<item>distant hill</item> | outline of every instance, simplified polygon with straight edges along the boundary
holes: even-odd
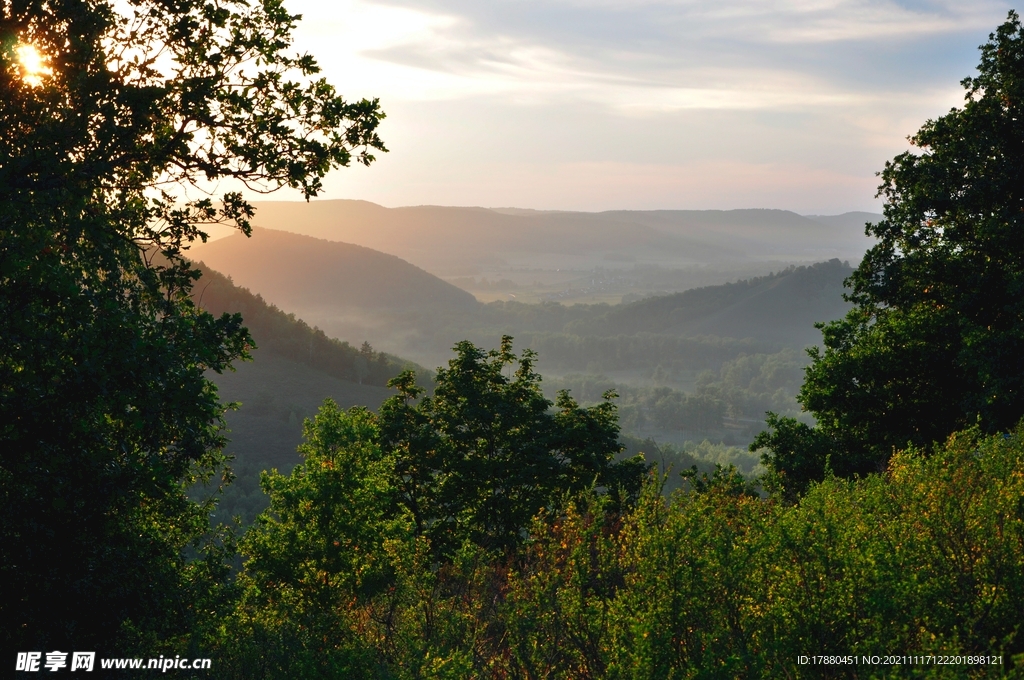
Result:
[[[668,255],[691,262],[725,259],[735,256],[727,245],[709,245],[698,240],[687,240],[629,220],[606,218],[594,220],[591,213],[565,212],[508,213],[483,208],[430,206],[387,208],[366,201],[326,200],[307,203],[291,202],[260,202],[256,204],[258,225],[340,241],[355,243],[394,254],[433,271],[459,265],[488,263],[515,257],[533,259],[546,255],[571,259],[581,254],[600,254],[624,251]]]
[[[433,367],[449,359],[451,345],[467,338],[488,349],[496,346],[502,332],[517,336],[516,349],[531,347],[539,352],[541,371],[552,377],[569,372],[611,375],[630,384],[694,389],[698,376],[709,370],[714,377],[736,362],[792,364],[793,349],[821,341],[812,323],[840,317],[848,307],[841,299],[843,279],[851,272],[850,266],[835,260],[809,266],[793,267],[765,276],[612,306],[472,302],[460,309],[466,295],[459,290],[451,303],[426,312],[368,294],[365,299],[345,288],[336,298],[342,305],[368,304],[357,312],[386,319],[390,325],[379,329],[396,344],[378,346],[416,350]],[[239,364],[236,371],[211,376],[225,401],[241,402],[239,410],[227,414],[229,444],[238,480],[224,495],[218,519],[238,514],[249,522],[267,501],[258,488],[259,471],[272,467],[288,470],[299,460],[295,450],[301,439],[301,420],[314,414],[327,396],[345,407],[360,405],[375,408],[392,392],[384,387],[386,381],[407,366],[423,374],[421,382],[429,383],[429,373],[391,354],[329,337],[335,332],[321,330],[323,319],[308,318],[321,329],[269,303],[260,295],[242,288],[202,261],[203,274],[193,292],[199,305],[215,314],[240,312],[258,346],[252,363]],[[331,270],[332,252],[373,258],[381,269],[366,276],[411,276],[420,286],[436,285],[436,279],[399,260],[370,251],[288,234],[275,240],[273,232],[264,242],[284,257],[248,260],[256,283],[281,260],[289,264],[275,273],[279,281],[287,274],[322,285],[340,276]],[[741,419],[730,425],[741,440],[764,409],[756,394],[743,392]],[[633,403],[623,412],[634,419],[642,414]],[[302,290],[291,293],[303,300]]]
[[[701,210],[613,211],[593,214],[593,218],[626,221],[650,227],[662,232],[709,244],[721,244],[751,260],[793,260],[858,259],[870,243],[864,235],[863,222],[841,216],[810,219],[790,211],[761,209],[740,209],[736,210]]]
[[[256,225],[364,246],[396,255],[439,275],[455,275],[498,265],[547,269],[591,266],[615,260],[676,266],[765,261],[813,262],[833,258],[858,260],[870,243],[855,220],[811,219],[785,210],[679,211],[612,211],[597,213],[429,206],[387,208],[365,201],[327,200],[309,202],[257,202]]]
[[[255,228],[250,239],[238,234],[193,248],[189,255],[230,276],[235,283],[250,289],[276,304],[303,316],[304,311],[321,308],[342,309],[430,309],[460,310],[472,308],[478,303],[472,295],[395,256],[376,251],[366,247],[275,230]]]
[[[193,248],[189,255],[230,276],[233,281],[318,327],[328,336],[350,339],[357,343],[368,341],[373,345],[434,366],[440,357],[447,357],[452,342],[445,333],[437,351],[423,353],[420,336],[424,329],[438,324],[447,329],[449,320],[472,316],[481,306],[472,295],[397,257],[352,244],[334,242],[275,230],[255,229],[251,238],[235,235]]]
[[[673,295],[654,297],[613,308],[598,317],[571,322],[565,330],[578,335],[606,335],[649,333],[689,336],[701,335],[774,341],[793,347],[820,343],[820,332],[813,327],[813,323],[842,317],[851,306],[842,299],[844,281],[853,270],[848,264],[834,259],[809,266],[792,267],[770,275],[717,286],[698,288]]]
[[[200,261],[198,268],[203,274],[193,289],[193,297],[199,306],[217,316],[226,313],[240,313],[260,352],[260,357],[275,357],[297,363],[336,379],[384,387],[388,380],[407,368],[423,371],[421,367],[383,352],[375,351],[368,343],[357,349],[347,342],[330,337],[323,331],[265,301],[262,297],[236,285],[227,277]]]
[[[838,215],[829,216],[821,215],[807,215],[808,218],[826,225],[843,229],[858,229],[863,233],[866,223],[878,223],[884,216],[880,214],[865,212],[849,212]]]
[[[488,347],[495,346],[503,332],[517,337],[521,343],[547,349],[540,362],[548,368],[598,366],[625,368],[668,361],[685,346],[687,355],[725,358],[731,351],[717,345],[704,351],[670,340],[580,342],[584,339],[660,335],[675,338],[715,337],[754,340],[763,352],[773,347],[802,347],[820,342],[820,334],[812,324],[841,317],[847,312],[842,283],[852,270],[838,259],[812,265],[783,268],[768,276],[752,277],[721,285],[692,288],[686,292],[651,297],[625,305],[592,305],[526,304],[515,302],[476,303],[472,296],[398,259],[364,248],[269,230],[257,230],[250,242],[237,235],[192,251],[248,286],[292,310],[324,331],[321,335],[366,340],[377,347],[434,368],[446,361],[455,342],[468,339]],[[658,357],[639,357],[638,352],[654,352]],[[297,348],[290,357],[295,358],[304,350]],[[611,361],[610,355],[628,354]]]

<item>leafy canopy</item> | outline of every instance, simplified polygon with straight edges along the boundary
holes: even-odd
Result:
[[[792,491],[799,491],[810,479],[821,479],[827,463],[836,474],[847,475],[882,470],[893,451],[912,445],[926,449],[955,431],[977,424],[985,432],[1008,431],[1024,416],[1024,29],[1016,12],[1012,13],[982,47],[978,74],[961,81],[966,90],[964,106],[926,124],[909,140],[922,151],[902,153],[884,166],[879,194],[886,199],[883,221],[867,226],[867,233],[878,239],[848,281],[853,308],[846,318],[822,325],[824,350],[814,349],[799,400],[816,418],[817,427],[800,426],[790,419],[770,419],[771,430],[758,438],[752,448],[769,448],[768,460]]]
[[[518,358],[512,350],[512,337],[504,336],[500,348],[486,352],[467,341],[458,343],[447,368],[439,368],[433,395],[425,396],[409,371],[389,383],[400,392],[380,408],[381,432],[385,449],[394,452],[401,503],[408,509],[418,532],[429,537],[439,553],[446,553],[468,540],[491,550],[517,546],[535,513],[560,505],[563,496],[597,484],[622,501],[638,492],[645,466],[640,458],[613,463],[613,456],[622,450],[613,393],[605,393],[603,403],[584,409],[563,389],[554,404],[542,395],[539,375],[533,369],[536,354],[526,349]]]
[[[206,533],[209,507],[189,501],[185,489],[224,468],[218,424],[223,408],[204,371],[226,369],[252,345],[238,315],[211,316],[193,305],[188,294],[197,274],[181,256],[211,222],[228,223],[248,232],[253,211],[238,192],[226,192],[217,205],[202,189],[223,181],[239,182],[257,192],[291,186],[312,197],[330,167],[372,162],[374,150],[385,150],[375,130],[383,116],[376,101],[346,102],[321,78],[313,58],[290,51],[295,20],[277,0],[79,2],[12,0],[0,4],[0,447],[0,563],[5,584],[0,603],[6,647],[21,649],[87,649],[128,639],[170,638],[187,630],[218,605],[214,584],[225,572],[212,551],[206,560],[186,561],[183,550]]]
[[[647,466],[640,457],[617,462],[612,458],[620,452],[616,411],[609,394],[601,404],[583,409],[564,391],[554,405],[542,395],[530,350],[517,357],[507,336],[499,349],[486,352],[467,341],[459,343],[447,368],[439,369],[433,394],[426,396],[408,370],[390,382],[400,393],[383,403],[378,416],[359,407],[343,413],[330,401],[305,426],[306,443],[300,449],[306,460],[287,477],[272,472],[263,481],[272,504],[247,538],[248,570],[268,582],[282,579],[268,564],[300,565],[308,559],[317,561],[318,567],[302,567],[301,573],[341,574],[337,560],[359,560],[378,551],[389,536],[426,540],[436,561],[445,561],[468,543],[492,552],[518,547],[534,517],[543,509],[559,509],[570,498],[590,488],[601,488],[618,507],[638,494]],[[316,556],[335,553],[330,562]],[[299,584],[297,576],[281,582]]]

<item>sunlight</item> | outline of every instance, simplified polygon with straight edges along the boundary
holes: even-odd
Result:
[[[42,85],[43,77],[52,74],[52,69],[45,64],[45,57],[33,46],[28,44],[24,44],[16,47],[16,53],[22,72],[22,80],[32,87],[37,87]]]

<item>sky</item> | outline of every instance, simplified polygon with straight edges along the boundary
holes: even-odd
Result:
[[[316,57],[329,81],[350,100],[378,97],[387,116],[379,131],[389,149],[369,168],[355,166],[329,174],[321,198],[365,199],[390,207],[427,204],[569,210],[781,208],[805,214],[835,214],[855,210],[880,211],[876,174],[887,160],[909,148],[906,138],[926,122],[963,103],[962,79],[975,73],[979,46],[1004,19],[1012,5],[998,0],[366,0],[285,0],[288,10],[304,15],[295,33],[295,47]]]

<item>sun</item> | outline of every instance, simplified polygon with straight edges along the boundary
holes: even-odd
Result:
[[[16,55],[22,71],[22,80],[29,85],[33,87],[37,87],[41,85],[43,81],[43,77],[52,74],[52,69],[45,64],[46,58],[33,46],[28,44],[21,44],[16,49]]]

